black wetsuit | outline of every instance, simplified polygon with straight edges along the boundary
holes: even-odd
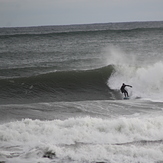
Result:
[[[129,97],[128,93],[125,89],[126,86],[131,87],[133,86],[123,84],[120,89],[123,94],[124,92],[125,97]]]

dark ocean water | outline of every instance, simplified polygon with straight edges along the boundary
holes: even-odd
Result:
[[[117,23],[61,26],[28,27],[18,28],[0,28],[0,150],[0,161],[9,162],[80,162],[85,163],[106,162],[110,163],[119,162],[156,162],[163,161],[163,116],[162,112],[163,100],[163,22],[133,22],[129,23]],[[122,83],[130,84],[134,87],[128,90],[130,96],[130,100],[123,100],[123,97],[119,90]]]
[[[148,22],[144,23],[128,23],[106,24],[83,25],[65,26],[34,27],[22,28],[0,28],[0,59],[0,95],[1,103],[21,103],[42,102],[85,100],[119,99],[116,93],[107,85],[107,81],[118,65],[125,65],[125,67],[149,64],[160,61],[162,58],[162,46],[163,42],[162,38],[163,30],[162,32],[163,22]],[[113,93],[113,97],[109,93]]]

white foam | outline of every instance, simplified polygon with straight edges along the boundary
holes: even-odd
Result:
[[[154,117],[128,118],[106,119],[86,117],[84,118],[72,118],[62,121],[61,120],[45,121],[27,119],[21,120],[23,121],[11,122],[6,124],[0,125],[0,148],[3,148],[3,152],[5,156],[5,150],[11,149],[16,147],[20,149],[16,151],[18,156],[10,159],[10,158],[6,156],[7,162],[15,161],[20,162],[27,159],[31,161],[42,160],[41,162],[47,162],[47,158],[42,158],[46,151],[47,152],[55,153],[56,157],[53,159],[58,159],[60,160],[69,158],[78,162],[91,161],[104,161],[106,160],[112,162],[147,162],[145,161],[151,162],[157,160],[163,160],[163,145],[161,144],[156,146],[155,144],[150,146],[151,147],[144,145],[142,146],[136,143],[126,144],[124,143],[133,142],[138,142],[142,140],[152,141],[163,140],[163,117],[160,116],[156,118]],[[9,153],[15,153],[13,151]]]
[[[113,64],[115,67],[115,71],[108,80],[108,85],[111,89],[115,89],[119,90],[123,82],[124,83],[125,83],[133,86],[132,91],[132,96],[137,97],[141,97],[147,99],[162,101],[163,97],[163,62],[161,61],[156,62],[148,64],[146,63],[137,64],[138,62],[133,56],[129,56],[120,51],[118,51],[112,50],[112,55],[109,56],[110,60],[108,62],[109,64]]]
[[[93,118],[89,117],[83,118],[71,118],[67,120],[61,121],[62,120],[44,121],[27,119],[20,121],[7,123],[7,124],[0,125],[1,134],[0,138],[1,142],[10,142],[14,141],[18,143],[27,143],[32,141],[36,142],[40,141],[44,142],[49,141],[54,143],[52,144],[75,144],[75,142],[92,143],[111,143],[109,144],[118,143],[122,143],[130,141],[134,141],[146,139],[148,140],[162,139],[163,131],[163,125],[162,116],[156,118],[158,119],[152,118],[141,119],[137,118],[121,118],[110,120],[103,120],[99,118]],[[152,133],[151,130],[155,130]],[[48,135],[48,141],[47,137]]]
[[[134,67],[126,67],[120,66],[116,67],[116,72],[110,77],[108,81],[108,85],[113,89],[119,89],[122,83],[124,83],[129,84],[133,86],[132,91],[133,95],[136,96],[144,98],[148,98],[154,100],[162,100],[163,98],[163,64],[162,62],[158,62],[154,64],[149,66],[136,68]]]

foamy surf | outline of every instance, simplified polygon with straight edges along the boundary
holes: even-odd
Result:
[[[131,97],[136,98],[134,97],[139,97],[143,99],[146,99],[156,101],[163,101],[163,62],[159,61],[151,64],[149,65],[144,64],[146,65],[137,66],[133,64],[132,66],[126,64],[124,65],[114,65],[115,70],[112,74],[110,78],[108,80],[108,86],[112,89],[119,90],[122,83],[124,83],[132,85],[133,87],[132,89],[128,88],[127,88]]]
[[[71,118],[63,121],[59,120],[45,121],[26,119],[20,121],[12,122],[0,125],[1,137],[0,136],[1,145],[0,145],[3,150],[0,154],[1,160],[7,162],[37,162],[41,160],[41,162],[51,162],[59,160],[63,162],[100,162],[98,161],[107,162],[151,162],[163,160],[163,145],[159,142],[163,140],[163,125],[162,116],[158,116],[157,118],[153,117],[129,118],[105,119],[88,117],[82,118]]]

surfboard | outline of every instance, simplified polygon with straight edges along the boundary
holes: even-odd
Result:
[[[125,100],[129,100],[131,98],[127,97],[122,98]]]

